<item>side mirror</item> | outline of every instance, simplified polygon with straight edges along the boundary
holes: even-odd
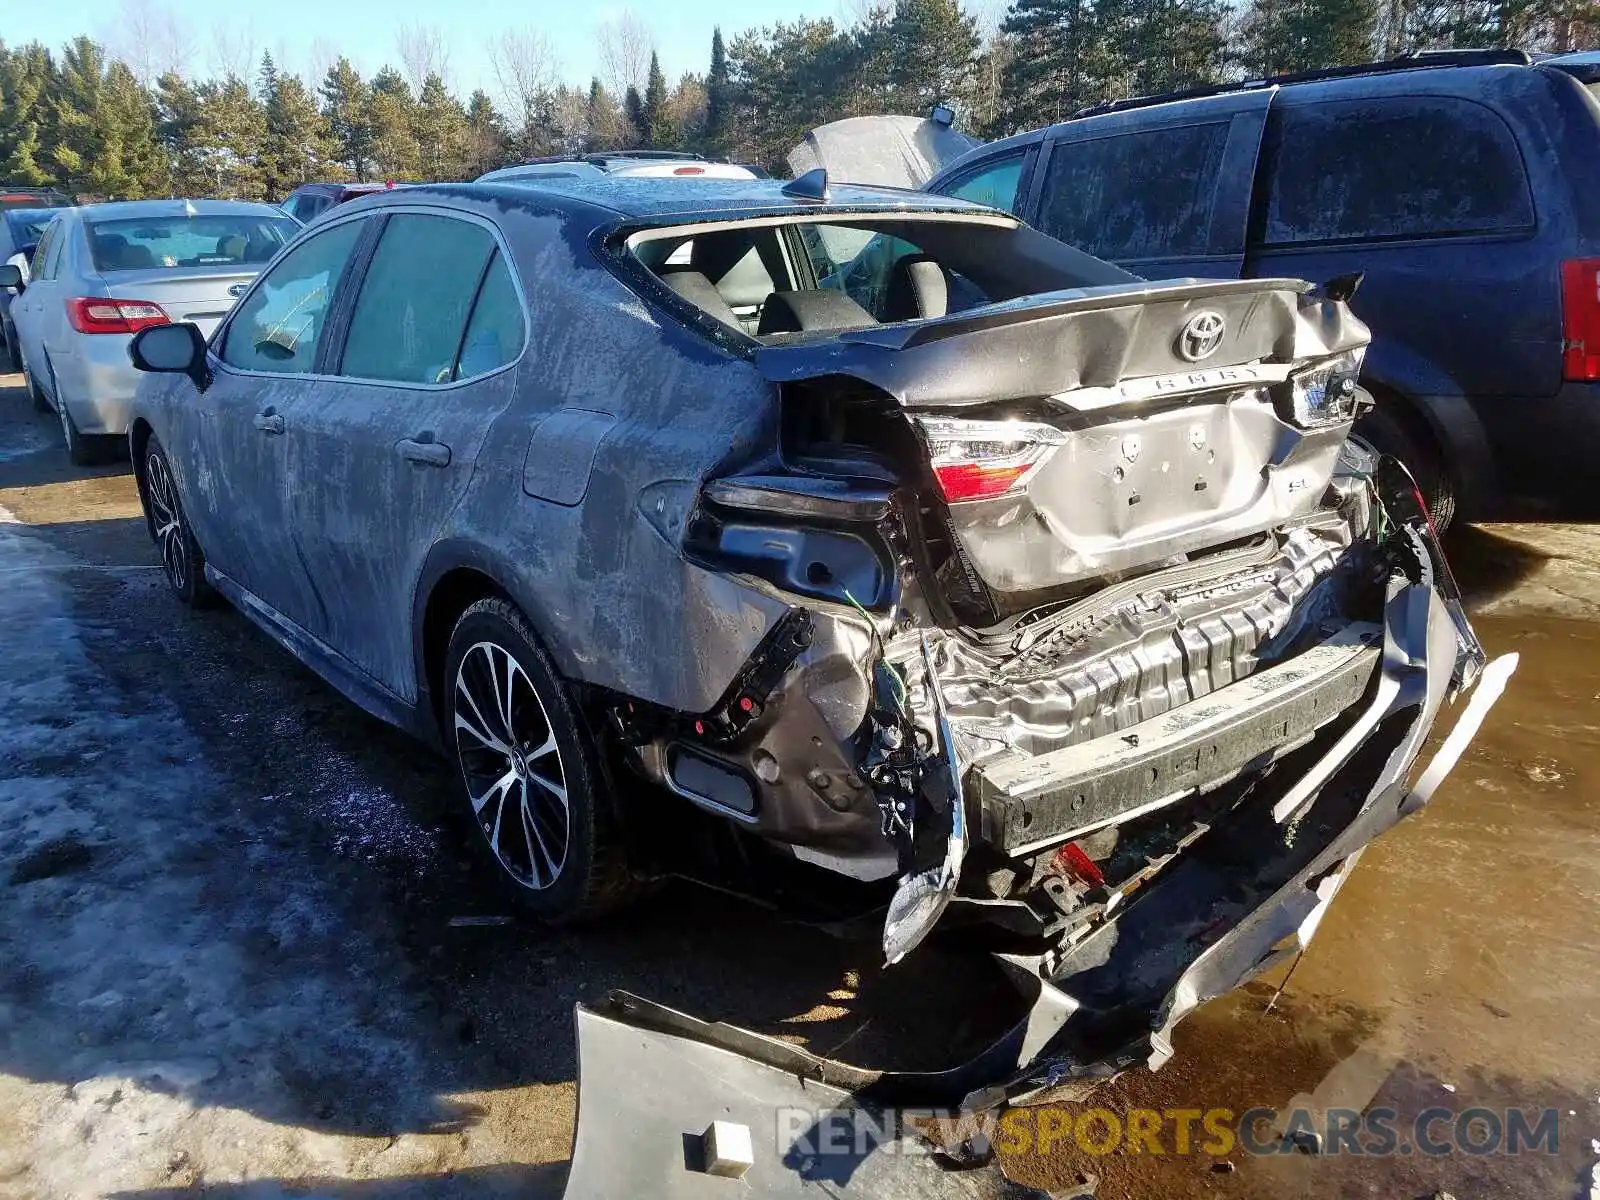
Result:
[[[0,288],[16,289],[19,293],[24,290],[26,285],[20,268],[13,263],[0,263]]]
[[[212,376],[206,358],[206,342],[198,327],[189,321],[148,327],[139,331],[129,344],[129,357],[134,367],[140,371],[160,373],[182,373],[189,377],[199,391],[204,392],[210,385]]]

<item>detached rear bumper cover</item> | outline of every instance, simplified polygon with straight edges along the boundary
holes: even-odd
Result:
[[[1342,733],[1297,750],[1293,767],[1264,777],[1263,795],[1248,804],[1261,829],[1294,830],[1270,853],[1243,864],[1192,853],[1171,866],[1116,920],[1108,920],[1073,945],[1003,961],[1035,999],[1026,1017],[980,1056],[942,1073],[872,1073],[728,1026],[706,1025],[628,996],[614,995],[602,1014],[579,1008],[580,1118],[569,1196],[620,1195],[631,1185],[662,1195],[698,1196],[719,1185],[684,1164],[682,1133],[706,1128],[738,1096],[756,1115],[757,1178],[763,1195],[801,1193],[809,1160],[775,1133],[783,1129],[764,1103],[838,1107],[911,1106],[985,1108],[1084,1089],[1142,1061],[1159,1068],[1170,1055],[1173,1027],[1202,1002],[1233,989],[1305,947],[1363,846],[1426,802],[1464,750],[1515,670],[1515,655],[1483,667],[1483,655],[1448,582],[1425,574],[1421,583],[1395,576],[1386,605],[1375,680]],[[923,1177],[897,1160],[894,1171],[864,1169],[870,1155],[830,1179],[839,1195],[922,1195]],[[1453,731],[1412,790],[1405,781],[1444,702],[1476,683]],[[660,1055],[709,1057],[728,1088],[707,1087],[703,1073],[641,1069]],[[1006,1184],[987,1176],[956,1185],[947,1175],[944,1194],[1003,1195]],[[621,1082],[617,1033],[626,1030],[626,1082]],[[1415,526],[1420,551],[1437,550],[1425,526]],[[673,1146],[651,1148],[643,1143],[670,1133]]]

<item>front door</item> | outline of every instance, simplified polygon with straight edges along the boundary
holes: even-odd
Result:
[[[425,557],[473,478],[480,450],[496,417],[509,406],[525,337],[522,301],[492,226],[464,215],[406,209],[388,215],[350,313],[347,336],[329,363],[338,385],[309,392],[285,410],[289,530],[316,597],[288,615],[394,694],[409,702],[416,698],[411,617],[414,591]]]
[[[293,403],[328,385],[317,373],[326,326],[366,222],[361,219],[336,224],[301,242],[255,283],[212,342],[212,386],[172,410],[173,437],[183,444],[175,460],[194,473],[184,488],[191,521],[211,566],[279,612],[290,616],[299,609],[310,586],[298,562],[285,511],[286,413]]]

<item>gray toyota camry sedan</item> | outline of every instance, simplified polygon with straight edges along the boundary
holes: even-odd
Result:
[[[1041,997],[1030,1026],[972,1070],[1009,1096],[1141,1053],[1159,1060],[1180,1017],[1303,945],[1366,842],[1422,804],[1492,703],[1509,663],[1488,671],[1414,486],[1402,468],[1346,441],[1370,399],[1356,384],[1369,334],[1344,303],[1354,281],[1142,281],[987,208],[942,196],[833,185],[817,172],[790,183],[615,180],[425,186],[358,199],[297,234],[211,334],[184,322],[143,330],[130,352],[148,378],[134,401],[130,434],[140,493],[173,593],[189,604],[220,594],[360,706],[439,745],[453,763],[486,868],[538,918],[565,922],[614,909],[657,864],[641,857],[640,827],[700,829],[754,878],[803,875],[812,896],[836,887],[878,913],[885,959],[897,963],[938,927],[984,925]],[[1441,760],[1413,787],[1408,774],[1445,703],[1472,690]]]

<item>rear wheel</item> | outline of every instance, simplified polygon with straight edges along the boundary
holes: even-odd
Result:
[[[140,471],[141,494],[149,530],[160,551],[164,573],[170,588],[180,601],[192,607],[203,607],[215,601],[216,593],[205,578],[205,557],[186,519],[167,457],[159,440],[152,435],[147,442]]]
[[[1380,397],[1379,406],[1369,411],[1356,425],[1355,438],[1374,450],[1397,458],[1407,467],[1416,481],[1436,530],[1442,533],[1453,521],[1456,503],[1453,483],[1436,446],[1413,435],[1407,425],[1385,410]]]
[[[506,890],[530,913],[553,924],[589,919],[621,905],[632,891],[632,882],[594,746],[557,674],[520,611],[504,599],[490,598],[472,604],[457,622],[450,640],[444,677],[445,741],[454,749],[470,817],[479,833],[477,841]]]

